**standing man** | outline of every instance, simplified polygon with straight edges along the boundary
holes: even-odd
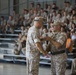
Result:
[[[55,32],[50,33],[49,37],[46,37],[46,40],[50,41],[50,43],[47,48],[47,51],[49,51],[50,49],[51,53],[51,71],[52,75],[65,75],[66,68],[66,64],[67,56],[65,52],[66,46],[66,38],[67,40],[65,33],[64,35],[61,31],[61,22],[56,22],[52,24],[54,31]]]
[[[43,18],[39,17],[35,17],[34,21],[34,25],[33,26],[29,28],[26,42],[26,54],[27,66],[28,72],[27,70],[28,74],[29,75],[38,75],[39,64],[40,56],[40,52],[44,54],[42,55],[46,55],[47,53],[48,52],[44,51],[41,45],[40,39],[40,35],[39,30],[42,26],[43,20]]]

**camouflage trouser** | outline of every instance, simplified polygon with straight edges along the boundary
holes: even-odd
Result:
[[[62,55],[59,56],[55,55],[56,56],[52,56],[51,59],[51,74],[54,75],[65,75],[66,67],[66,58],[64,54],[64,56]]]
[[[38,75],[39,67],[39,59],[26,59],[27,61],[27,75]]]

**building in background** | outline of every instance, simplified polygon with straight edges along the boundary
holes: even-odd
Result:
[[[0,0],[0,15],[8,15],[12,14],[13,9],[18,13],[20,13],[21,14],[23,9],[27,8],[30,9],[30,4],[32,1],[33,3],[34,1],[35,7],[38,2],[41,4],[41,7],[44,7],[45,4],[52,4],[54,2],[58,5],[56,6],[63,7],[65,1],[68,1],[72,3],[70,4],[75,4],[76,2],[76,0]]]

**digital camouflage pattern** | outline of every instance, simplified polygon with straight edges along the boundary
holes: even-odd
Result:
[[[26,54],[27,66],[28,72],[27,70],[28,74],[29,75],[38,75],[39,63],[40,57],[40,53],[38,49],[36,48],[35,44],[36,42],[40,42],[39,36],[40,38],[39,30],[34,26],[30,28],[28,32],[26,44]]]
[[[66,67],[66,63],[67,57],[66,53],[61,53],[63,54],[51,55],[51,71],[52,75],[65,75]],[[59,32],[53,32],[48,35],[56,41],[60,43],[61,43],[62,46],[58,49],[52,44],[50,45],[51,47],[50,51],[53,52],[62,51],[60,50],[65,50],[66,41],[66,37],[63,33]]]

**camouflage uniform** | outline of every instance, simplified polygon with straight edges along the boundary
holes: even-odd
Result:
[[[32,26],[29,30],[28,32],[26,44],[26,56],[27,64],[28,72],[27,70],[28,74],[29,75],[38,75],[39,63],[40,57],[40,53],[38,49],[36,48],[35,44],[36,42],[40,42],[39,36],[40,38],[39,30],[34,26]]]
[[[60,53],[62,54],[52,55],[51,56],[51,71],[52,75],[65,75],[66,67],[66,63],[67,57],[66,53]],[[65,50],[65,46],[66,42],[65,44],[66,40],[66,37],[63,33],[59,32],[54,32],[49,35],[49,36],[55,40],[56,41],[60,43],[61,43],[62,46],[58,49],[52,44],[51,45],[51,52],[55,52],[63,50]]]

